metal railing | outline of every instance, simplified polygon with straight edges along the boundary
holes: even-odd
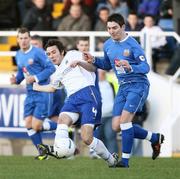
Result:
[[[108,32],[92,31],[50,31],[31,31],[31,35],[33,35],[37,34],[43,37],[89,37],[90,47],[90,53],[91,53],[96,56],[103,56],[103,52],[96,51],[96,38],[99,37],[107,37],[109,36]],[[176,32],[162,32],[158,34],[153,34],[151,33],[145,34],[145,38],[144,45],[143,45],[145,48],[145,53],[148,58],[148,61],[151,67],[152,62],[151,55],[152,54],[151,45],[150,39],[151,35],[155,36],[166,36],[166,37],[170,36],[174,37],[180,44],[180,38]],[[17,31],[0,31],[0,37],[17,36]],[[16,52],[8,51],[2,51],[0,48],[0,56],[15,56]],[[143,34],[140,32],[126,32],[130,35],[134,37],[141,37]]]

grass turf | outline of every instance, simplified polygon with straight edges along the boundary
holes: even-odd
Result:
[[[51,158],[49,160],[39,161],[36,160],[32,157],[10,156],[0,156],[0,179],[61,179],[180,179],[180,158],[159,158],[154,161],[149,158],[136,157],[132,157],[130,163],[130,169],[118,168],[108,168],[107,164],[102,160],[95,160],[85,157],[77,157],[73,160],[63,159],[59,160]]]

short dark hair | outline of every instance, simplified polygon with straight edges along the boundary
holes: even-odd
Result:
[[[129,12],[129,15],[134,15],[138,16],[136,11],[132,10]]]
[[[153,19],[154,22],[156,18],[154,18],[156,17],[150,14],[147,14],[143,17],[146,18],[144,17],[149,17]]]
[[[21,34],[28,33],[28,34],[30,38],[30,32],[26,27],[22,27],[17,30],[19,35],[20,32]]]
[[[43,41],[43,38],[40,36],[36,34],[36,35],[31,36],[32,41],[33,40],[36,40]]]
[[[99,11],[104,11],[104,10],[109,12],[110,11],[108,7],[107,6],[103,6],[99,8],[98,10],[98,14],[101,12]]]
[[[60,53],[65,52],[65,48],[63,44],[61,44],[63,43],[56,39],[49,39],[44,48],[45,48],[45,51],[48,47],[55,46],[56,46],[60,52]]]
[[[111,15],[108,17],[107,23],[108,22],[113,22],[113,21],[120,25],[120,27],[123,25],[125,25],[125,21],[123,16],[120,14],[116,13]]]
[[[79,41],[89,41],[89,37],[78,37],[76,41],[76,43],[79,43]]]

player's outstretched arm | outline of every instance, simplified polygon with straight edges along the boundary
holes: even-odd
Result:
[[[33,90],[37,91],[46,92],[55,92],[56,89],[49,84],[47,85],[40,85],[37,83],[33,83]]]
[[[82,67],[88,71],[93,72],[97,71],[96,70],[96,67],[92,64],[88,63],[85,61],[80,61],[76,60],[78,61],[73,61],[70,66],[74,68],[75,67],[78,65]]]

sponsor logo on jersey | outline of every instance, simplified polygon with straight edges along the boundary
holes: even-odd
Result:
[[[123,56],[127,56],[126,57],[130,56],[130,50],[129,49],[125,49],[123,52]]]
[[[34,63],[34,59],[30,58],[32,59],[28,59],[28,64],[31,65]]]

